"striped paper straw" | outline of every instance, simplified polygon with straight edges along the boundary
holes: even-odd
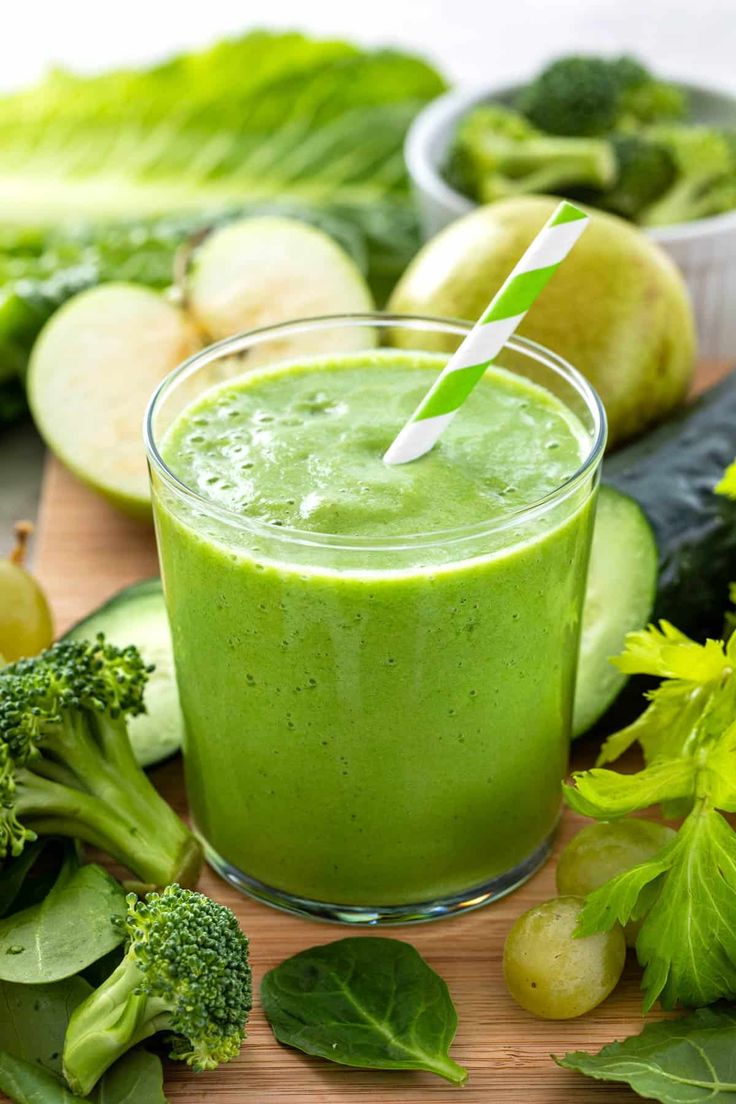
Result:
[[[479,320],[451,358],[409,420],[401,430],[383,457],[387,464],[403,464],[414,460],[429,452],[491,363],[523,320],[527,312],[589,223],[589,216],[568,202],[563,201],[522,256]]]

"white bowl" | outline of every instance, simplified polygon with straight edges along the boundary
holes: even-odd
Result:
[[[719,359],[736,356],[736,215],[735,211],[701,220],[648,230],[647,234],[667,251],[682,271],[692,300],[697,325],[700,357]],[[488,100],[511,103],[520,86],[497,89],[451,91],[438,98],[421,111],[410,128],[405,143],[406,162],[419,208],[424,235],[431,237],[455,219],[475,208],[475,203],[452,188],[441,174],[459,120],[471,109]],[[688,94],[694,121],[736,127],[736,97],[678,81]]]

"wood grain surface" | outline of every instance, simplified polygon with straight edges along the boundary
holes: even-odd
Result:
[[[452,1055],[471,1071],[467,1087],[460,1091],[427,1074],[368,1072],[345,1069],[277,1045],[256,1003],[245,1048],[237,1062],[197,1077],[179,1064],[167,1064],[166,1095],[174,1104],[354,1104],[422,1104],[425,1100],[485,1104],[495,1100],[523,1104],[629,1104],[638,1098],[624,1087],[596,1083],[557,1067],[549,1056],[576,1049],[593,1049],[642,1029],[637,966],[631,960],[616,992],[594,1012],[576,1021],[552,1023],[535,1020],[515,1005],[506,992],[500,967],[504,937],[514,918],[531,905],[554,895],[554,863],[550,863],[525,886],[509,897],[474,914],[429,925],[397,928],[385,933],[412,942],[447,981],[458,1009],[460,1024]],[[125,584],[156,574],[157,564],[152,529],[120,515],[66,472],[55,460],[49,460],[45,477],[36,553],[36,569],[51,599],[60,633]],[[346,928],[292,918],[241,896],[207,869],[199,888],[234,909],[250,939],[256,986],[265,971],[298,950],[345,936]],[[154,771],[154,780],[168,800],[183,814],[187,813],[180,763],[177,759]],[[567,810],[558,835],[558,849],[573,834],[581,820]],[[574,750],[575,767],[590,766],[596,750],[584,741]],[[723,373],[723,365],[711,365],[699,372],[698,391]]]

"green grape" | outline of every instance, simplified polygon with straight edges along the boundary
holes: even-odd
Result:
[[[23,657],[35,655],[49,646],[53,640],[53,624],[47,600],[39,584],[23,566],[27,542],[32,530],[30,523],[21,522],[16,525],[16,545],[8,559],[0,559],[0,654],[7,663]]]
[[[635,818],[629,818],[611,822],[603,822],[590,824],[577,833],[564,849],[559,858],[556,871],[556,886],[560,894],[584,897],[617,875],[651,858],[672,840],[676,834],[673,830],[658,822]],[[627,945],[634,946],[642,921],[631,921],[624,929]]]
[[[519,1005],[536,1016],[546,1019],[569,1019],[585,1014],[603,1001],[614,989],[622,973],[626,955],[626,947],[623,931],[618,925],[610,931],[578,939],[574,934],[584,902],[581,897],[565,896],[547,901],[528,910],[515,921],[506,939],[503,957],[504,975],[510,994]]]

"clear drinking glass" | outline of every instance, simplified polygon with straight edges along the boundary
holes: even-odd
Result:
[[[470,329],[459,321],[374,314],[304,320],[238,335],[194,355],[164,381],[150,403],[145,428],[159,553],[186,729],[184,756],[187,787],[194,824],[212,866],[238,889],[285,910],[343,922],[382,923],[425,920],[480,906],[518,887],[546,859],[559,813],[561,780],[566,769],[581,612],[605,422],[600,400],[585,379],[558,356],[529,341],[514,338],[495,363],[549,389],[576,415],[585,433],[586,453],[577,471],[544,499],[484,524],[368,540],[277,527],[226,509],[180,481],[162,460],[161,440],[183,409],[213,384],[284,359],[329,356],[386,346],[450,353]]]

